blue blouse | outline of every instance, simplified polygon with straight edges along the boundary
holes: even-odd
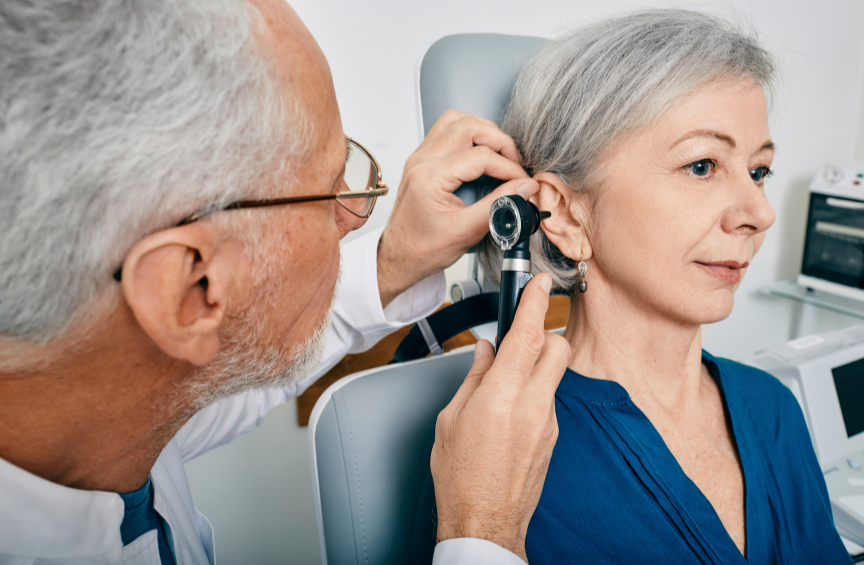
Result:
[[[529,525],[525,548],[531,565],[558,564],[566,562],[599,563],[814,564],[852,563],[834,526],[827,489],[799,405],[789,390],[773,377],[757,369],[703,353],[703,362],[720,388],[741,461],[745,484],[746,560],[728,534],[710,502],[682,470],[658,432],[618,383],[584,377],[568,369],[556,392],[556,413],[560,430],[539,504]],[[429,480],[418,509],[413,557],[415,563],[431,562],[431,551],[434,547],[434,491]]]

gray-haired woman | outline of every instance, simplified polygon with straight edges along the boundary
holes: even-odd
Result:
[[[737,287],[775,218],[763,190],[774,156],[766,102],[775,72],[772,58],[751,35],[704,13],[662,9],[610,19],[548,43],[525,67],[516,84],[504,125],[542,189],[532,201],[553,213],[531,241],[535,272],[549,272],[559,289],[573,296],[566,334],[575,351],[557,392],[556,411],[560,431],[540,502],[527,530],[526,548],[530,563],[745,563],[847,563],[851,561],[835,529],[826,488],[799,405],[785,386],[761,371],[708,355],[701,347],[701,326],[730,316]],[[433,501],[430,488],[419,506],[414,561],[422,561],[434,539],[428,518]],[[488,274],[499,273],[501,252],[489,241],[480,257]],[[587,282],[585,293],[574,292],[580,282]]]

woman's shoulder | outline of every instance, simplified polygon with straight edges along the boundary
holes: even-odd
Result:
[[[727,359],[715,358],[703,352],[703,362],[715,365],[722,383],[727,407],[739,422],[752,421],[752,431],[763,438],[763,445],[767,449],[773,450],[778,457],[791,458],[789,464],[814,463],[815,459],[809,433],[801,406],[791,391],[775,377],[760,369]]]
[[[801,410],[797,400],[791,391],[775,377],[761,369],[728,359],[715,357],[703,351],[703,362],[715,365],[720,374],[726,394],[737,394],[744,398],[752,406],[758,407],[758,411],[764,414],[771,413],[781,416],[791,416],[797,419],[801,414]]]

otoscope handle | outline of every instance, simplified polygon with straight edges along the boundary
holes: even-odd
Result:
[[[511,328],[522,293],[525,287],[532,278],[530,254],[527,240],[505,252],[502,265],[499,295],[499,306],[498,327],[495,351]]]
[[[499,310],[496,350],[502,341],[511,328],[522,293],[525,287],[532,278],[530,273],[515,271],[503,271],[501,274],[501,281],[499,299]]]

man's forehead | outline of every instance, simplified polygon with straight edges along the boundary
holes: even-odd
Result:
[[[308,158],[304,159],[295,173],[296,181],[291,191],[297,195],[319,193],[323,194],[341,190],[338,186],[333,187],[344,175],[346,158],[348,154],[347,139],[341,129],[333,129],[328,132],[326,128],[313,133],[319,137],[315,150],[310,152]]]
[[[300,19],[287,3],[282,0],[251,0],[251,4],[259,12],[258,24],[253,27],[262,49],[263,54],[271,63],[272,69],[281,85],[298,97],[308,106],[315,106],[316,101],[325,106],[335,105],[335,96],[328,62],[314,38]]]
[[[259,12],[262,25],[257,26],[256,34],[267,59],[270,63],[278,86],[285,94],[289,104],[299,103],[304,119],[308,120],[309,130],[308,146],[309,158],[298,175],[308,191],[310,183],[315,183],[317,191],[328,191],[344,165],[346,154],[346,142],[329,67],[325,57],[311,34],[297,15],[284,0],[250,0],[250,5]]]

